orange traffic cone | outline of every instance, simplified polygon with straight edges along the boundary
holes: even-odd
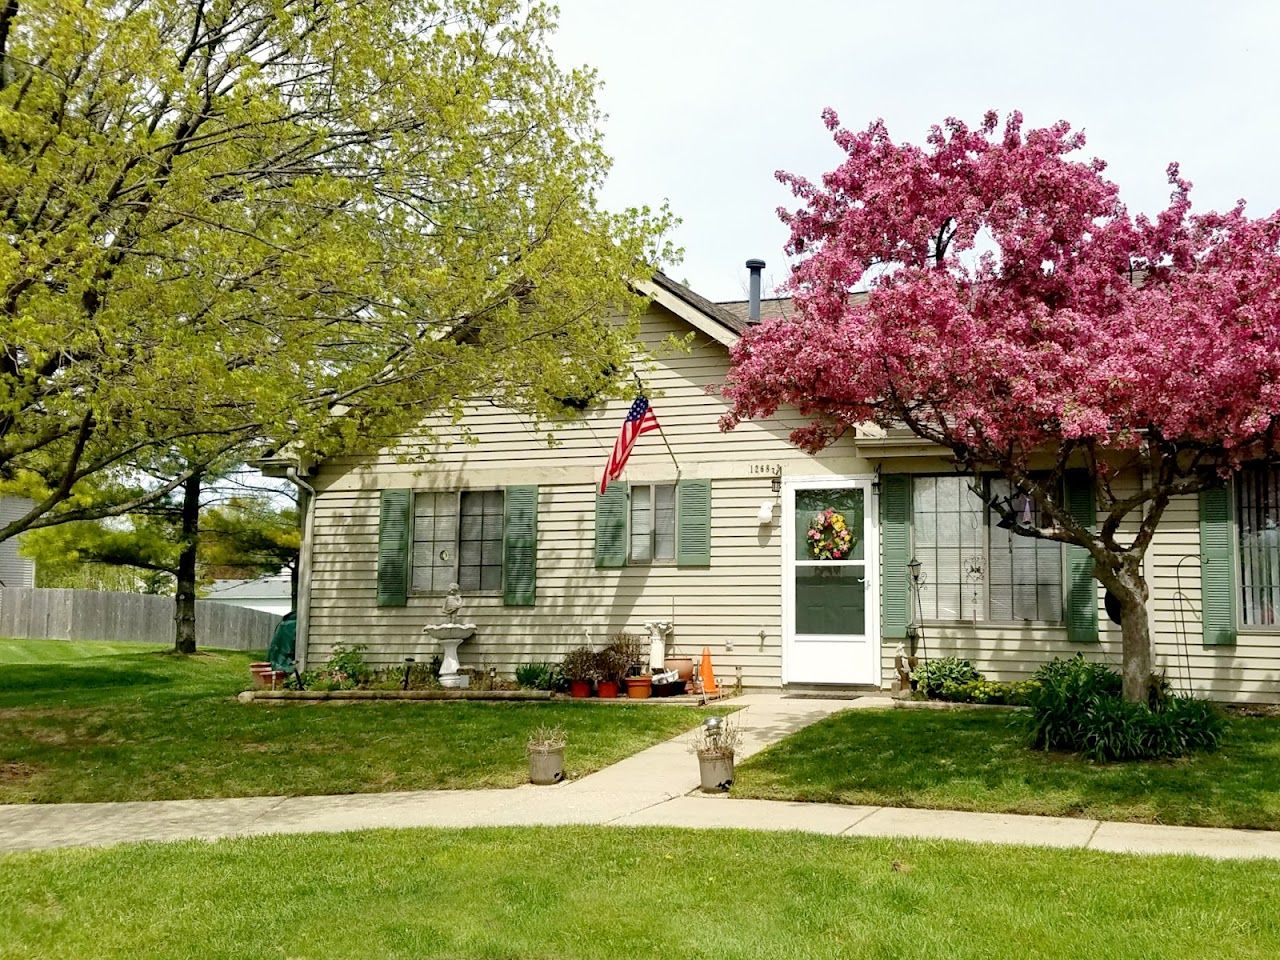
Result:
[[[699,666],[699,677],[701,682],[703,697],[710,698],[719,696],[719,690],[716,680],[710,654],[709,647],[704,647]]]

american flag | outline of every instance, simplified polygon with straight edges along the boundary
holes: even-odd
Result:
[[[601,480],[599,488],[600,495],[604,495],[610,481],[617,479],[623,470],[639,435],[661,429],[646,397],[642,395],[636,397],[623,423]]]

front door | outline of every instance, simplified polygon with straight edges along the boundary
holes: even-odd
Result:
[[[878,546],[871,487],[872,477],[855,479],[796,480],[783,486],[783,608],[784,625],[783,682],[790,684],[880,685],[877,588]]]

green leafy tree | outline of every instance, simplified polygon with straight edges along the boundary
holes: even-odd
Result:
[[[283,507],[275,500],[261,496],[234,496],[221,504],[205,508],[200,521],[199,560],[204,576],[210,579],[248,579],[276,574],[288,569],[295,576],[301,541],[298,511],[293,507]]]
[[[617,307],[635,303],[626,282],[668,256],[666,210],[603,211],[595,196],[610,163],[601,146],[593,73],[558,68],[547,45],[554,8],[506,0],[5,0],[0,5],[0,227],[7,241],[0,265],[0,490],[34,496],[30,513],[0,528],[0,541],[28,529],[128,513],[181,489],[221,457],[246,457],[249,447],[286,445],[320,454],[399,434],[430,412],[459,414],[466,397],[481,395],[539,418],[566,413],[563,397],[591,397],[616,385],[627,358],[631,331],[605,320]],[[140,489],[132,479],[179,452],[188,466]]]
[[[227,498],[218,485],[205,486],[203,474],[193,474],[178,490],[123,517],[67,522],[30,531],[23,537],[22,552],[36,561],[39,586],[120,589],[175,596],[175,651],[194,653],[197,585],[226,576],[251,578],[288,568],[295,573],[300,539],[297,511],[266,496],[238,495]]]

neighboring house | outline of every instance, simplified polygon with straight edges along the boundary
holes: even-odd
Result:
[[[937,448],[911,437],[858,432],[811,457],[789,444],[788,433],[807,421],[796,412],[721,433],[717,422],[728,406],[712,392],[728,371],[728,349],[748,326],[748,303],[714,304],[660,274],[636,289],[651,300],[638,334],[653,366],[642,375],[663,432],[641,436],[623,478],[597,497],[598,480],[630,401],[612,402],[556,429],[553,447],[515,413],[477,402],[466,418],[476,444],[402,440],[392,451],[331,459],[307,470],[303,485],[315,488],[306,517],[299,632],[301,655],[322,662],[338,644],[368,643],[370,660],[388,664],[434,652],[421,627],[439,620],[441,597],[452,581],[463,587],[463,617],[479,626],[460,651],[462,662],[509,673],[523,662],[556,660],[577,643],[601,644],[618,630],[644,634],[647,621],[672,621],[671,647],[694,657],[708,647],[722,681],[755,688],[887,687],[894,681],[893,656],[917,607],[926,655],[963,655],[992,678],[1024,678],[1050,658],[1074,653],[1119,662],[1120,631],[1103,613],[1103,592],[1074,548],[1011,536],[994,522]],[[1224,700],[1280,700],[1280,474],[1247,471],[1230,491],[1176,499],[1146,560],[1159,667],[1178,685]],[[815,561],[806,541],[812,518],[826,507],[836,510],[853,533],[848,558]],[[1094,513],[1088,485],[1063,491],[1068,506],[1083,517]],[[925,574],[917,599],[910,591],[907,565],[914,556]],[[787,300],[763,302],[765,316],[788,311]],[[691,335],[688,351],[671,348],[670,338]],[[1201,625],[1202,568],[1208,619]]]
[[[0,587],[31,587],[35,585],[35,561],[21,555],[19,549],[22,535],[0,542]],[[18,497],[0,497],[0,526],[4,526],[22,516],[34,506],[34,501]]]
[[[286,573],[249,580],[215,580],[202,599],[274,614],[282,616],[292,609],[292,589],[291,576]]]

